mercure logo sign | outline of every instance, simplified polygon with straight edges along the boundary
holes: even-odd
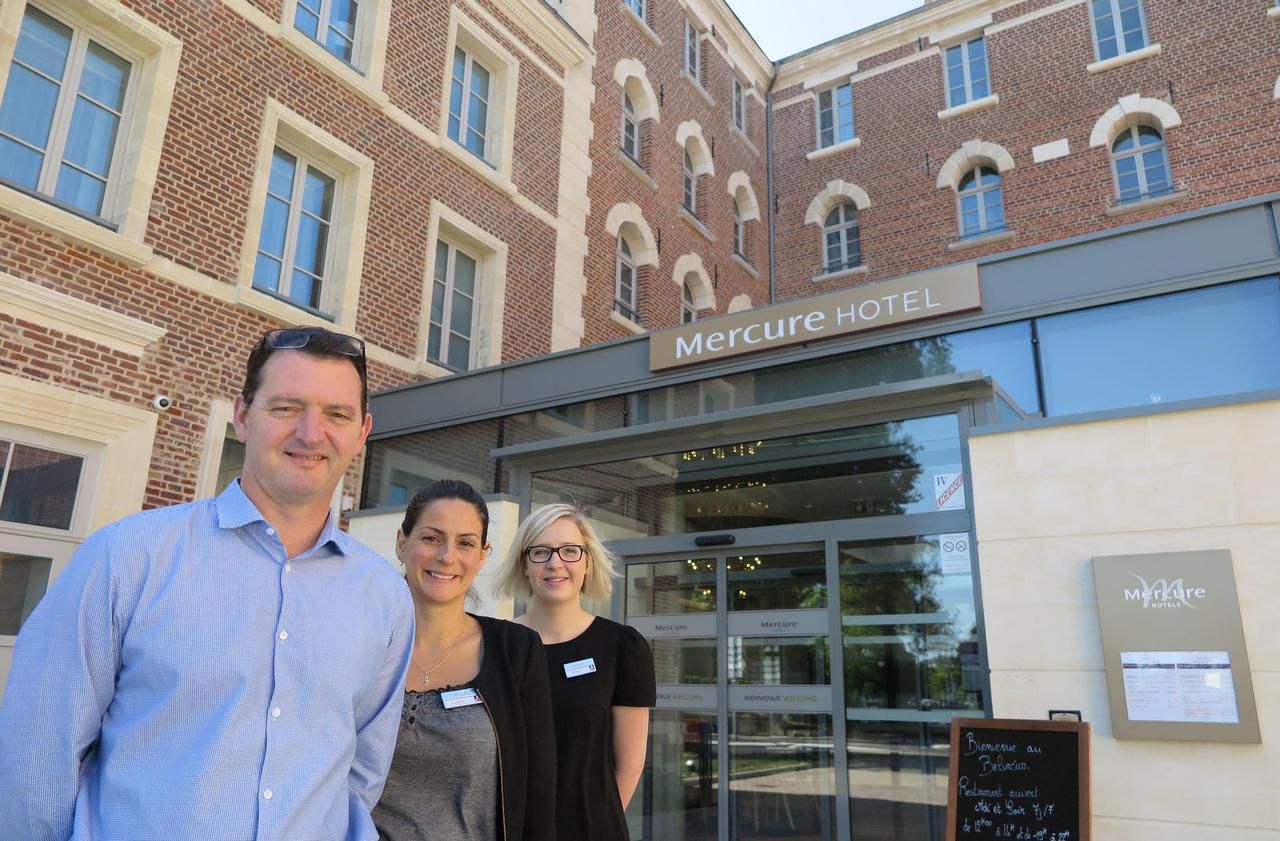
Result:
[[[1201,600],[1207,597],[1207,590],[1202,587],[1193,587],[1185,585],[1182,578],[1168,580],[1164,578],[1156,579],[1149,584],[1143,577],[1133,572],[1132,577],[1139,583],[1138,588],[1124,588],[1124,601],[1129,602],[1140,602],[1143,609],[1173,609],[1185,607],[1194,609],[1193,600]]]

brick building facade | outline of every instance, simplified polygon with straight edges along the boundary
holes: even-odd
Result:
[[[595,343],[702,318],[1265,194],[1276,180],[1277,10],[1264,0],[1201,7],[1170,0],[1115,4],[1113,36],[1082,0],[943,0],[772,64],[722,0],[363,0],[8,0],[0,10],[0,492],[0,651],[83,536],[126,513],[210,494],[236,470],[237,448],[227,429],[248,346],[265,329],[293,323],[331,324],[368,342],[371,384],[378,389]],[[334,506],[355,507],[364,465],[355,464]],[[391,500],[392,466],[376,466],[369,476]]]

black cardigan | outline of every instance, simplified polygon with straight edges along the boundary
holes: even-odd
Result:
[[[492,717],[498,743],[504,831],[504,841],[555,841],[556,826],[555,815],[557,765],[554,722],[550,699],[546,659],[538,632],[513,622],[472,614],[481,626],[484,648],[480,672],[472,684],[479,692]]]

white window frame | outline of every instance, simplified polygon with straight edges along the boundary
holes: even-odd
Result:
[[[1093,1],[1089,0],[1088,6],[1096,60],[1101,61],[1111,58],[1116,58],[1144,49],[1151,44],[1145,16],[1145,5],[1144,0],[1136,0],[1141,25],[1142,43],[1138,46],[1130,49],[1126,46],[1120,20],[1120,4],[1123,0],[1105,0],[1110,8],[1110,16],[1114,23],[1115,39],[1117,53],[1113,56],[1104,57],[1101,52],[1101,45],[1098,29],[1098,17],[1094,14]]]
[[[458,53],[463,56],[463,77],[460,81],[462,92],[460,107],[461,111],[457,114],[460,136],[456,137],[450,132],[449,138],[472,154],[477,154],[465,143],[470,127],[469,121],[477,94],[473,91],[471,86],[475,66],[479,65],[488,75],[488,82],[483,96],[477,97],[484,102],[485,112],[485,130],[481,138],[481,150],[478,157],[493,166],[490,154],[491,136],[491,118],[493,101],[494,71],[461,46],[456,46],[450,62],[450,85],[457,78],[453,75]],[[446,120],[455,116],[451,109]]]
[[[734,128],[745,135],[747,127],[746,102],[746,87],[735,74],[732,81],[732,115]]]
[[[684,23],[683,69],[686,75],[701,86],[703,82],[701,73],[702,55],[701,32],[690,18],[686,17]]]
[[[123,159],[123,140],[128,137],[130,116],[135,110],[134,102],[139,66],[137,58],[126,48],[84,27],[68,21],[34,3],[26,3],[23,9],[33,8],[70,29],[71,35],[62,81],[56,83],[59,89],[40,172],[35,187],[18,189],[30,189],[55,205],[86,218],[110,220],[113,216]],[[90,43],[95,43],[129,64],[129,75],[121,109],[117,114],[119,120],[110,155],[111,160],[106,177],[101,208],[95,213],[55,198],[56,185],[63,162],[74,109],[79,98],[85,60]],[[105,104],[94,100],[95,104],[107,111],[111,110]],[[13,142],[33,148],[14,136]],[[16,49],[9,66],[17,61]],[[32,67],[32,73],[48,78]]]
[[[292,12],[288,24],[302,35],[318,45],[337,60],[359,71],[367,65],[368,58],[366,54],[368,49],[366,29],[369,25],[369,17],[376,10],[369,8],[372,0],[357,0],[355,25],[351,41],[351,59],[346,59],[331,50],[322,38],[312,38],[296,26],[297,6],[303,6],[318,17],[317,35],[325,35],[332,27],[332,20],[334,0],[318,0],[320,7],[318,14],[305,5],[301,0],[292,0]]]
[[[80,30],[133,64],[125,106],[127,117],[118,131],[117,147],[125,152],[114,157],[120,168],[109,177],[108,194],[101,217],[114,224],[114,230],[46,198],[9,185],[0,185],[0,209],[32,225],[135,266],[142,266],[153,254],[145,239],[182,49],[181,42],[159,26],[111,0],[43,0],[30,4],[76,30]],[[14,1],[0,6],[0,91],[5,90],[27,3]]]
[[[948,46],[943,51],[944,84],[946,88],[946,98],[947,108],[954,108],[990,96],[992,91],[989,57],[983,34]],[[988,91],[980,97],[976,95],[973,88],[972,62],[968,47],[975,42],[982,43],[983,61],[986,71],[985,80]],[[952,99],[953,90],[951,85],[949,56],[957,49],[961,58],[961,69],[963,80],[963,90],[959,99]]]
[[[980,163],[963,174],[959,180],[955,191],[958,228],[959,236],[963,239],[972,239],[1005,230],[1007,226],[1007,220],[1004,216],[1003,177],[995,165],[988,163]],[[999,189],[1001,196],[1002,221],[1000,227],[994,229],[987,218],[985,194]],[[975,197],[978,212],[979,226],[974,232],[966,233],[964,229],[963,198]],[[992,185],[981,185],[981,179],[984,170],[995,175],[998,183]],[[959,186],[970,173],[976,173],[973,187],[963,189]]]
[[[1148,123],[1141,123],[1126,127],[1111,140],[1108,147],[1115,200],[1118,204],[1126,205],[1168,195],[1176,190],[1173,178],[1172,167],[1168,151],[1167,134],[1162,127]],[[1161,150],[1168,187],[1153,195],[1147,182],[1146,168],[1142,165],[1142,155],[1157,150]],[[1138,180],[1140,192],[1136,197],[1122,198],[1120,189],[1118,161],[1130,158],[1136,159],[1135,170]],[[1145,127],[1158,132],[1160,136],[1160,145],[1144,147],[1138,144],[1138,130]],[[1118,154],[1114,151],[1114,147],[1125,134],[1132,134],[1135,148]]]
[[[373,161],[274,100],[268,100],[255,166],[253,201],[247,218],[240,269],[238,303],[283,323],[306,323],[318,326],[338,326],[354,332],[366,242],[373,177]],[[314,163],[316,167],[337,180],[327,259],[325,290],[321,297],[321,316],[290,301],[257,289],[253,284],[254,267],[263,220],[273,152],[277,145]]]
[[[841,145],[849,142],[857,137],[857,133],[853,101],[852,82],[848,80],[829,86],[818,92],[815,98],[816,117],[815,126],[817,150]],[[841,119],[838,94],[840,89],[845,87],[849,88],[848,122],[850,130],[850,137],[842,140],[840,136]],[[830,97],[830,109],[833,115],[832,128],[832,142],[824,144],[822,137],[822,115],[824,111],[822,100],[824,95]]]
[[[624,4],[628,8],[642,21],[647,21],[647,0],[623,0]]]
[[[432,301],[436,293],[435,263],[438,262],[441,247],[447,248],[446,268],[443,289],[444,298],[441,311],[440,331],[441,335],[440,354],[435,358],[428,353],[426,357],[428,361],[451,370],[473,370],[476,366],[478,346],[478,329],[483,298],[482,289],[484,278],[483,255],[472,253],[469,249],[445,236],[437,238],[431,271],[433,285]],[[475,262],[474,287],[470,296],[472,313],[467,340],[469,345],[468,356],[465,368],[460,369],[448,363],[450,342],[455,333],[452,324],[452,313],[455,296],[459,294],[455,286],[456,260],[459,252]],[[428,306],[424,311],[428,331],[434,323],[431,317],[431,310]]]
[[[618,236],[615,251],[615,284],[614,311],[628,320],[639,323],[640,317],[638,306],[638,266],[630,245],[623,236]],[[630,297],[624,297],[623,278],[624,269],[630,270]]]
[[[457,3],[449,6],[449,33],[443,58],[438,131],[441,149],[458,163],[507,192],[515,192],[512,180],[514,140],[520,69],[520,64],[513,54],[482,26],[464,13]],[[486,130],[485,157],[480,157],[449,135],[450,98],[455,51],[459,49],[490,72],[490,81]]]
[[[733,232],[732,253],[746,261],[746,221],[744,218],[742,209],[735,200],[733,219],[734,225]]]
[[[687,146],[683,150],[682,173],[683,179],[682,208],[692,216],[697,217],[698,191],[698,175],[692,161],[692,157]]]
[[[640,165],[642,151],[641,122],[638,118],[632,100],[624,88],[622,92],[621,123],[620,130],[620,149],[633,161]],[[628,129],[632,140],[632,148],[628,148]]]
[[[831,208],[824,216],[821,228],[821,262],[825,275],[857,268],[864,263],[862,247],[859,209],[851,202],[842,202]],[[842,258],[839,265],[830,265],[827,253],[827,237],[829,232],[840,231],[840,245]],[[849,264],[849,238],[847,232],[852,229],[857,229],[858,262]],[[828,227],[827,220],[832,212],[844,207],[846,218],[851,212],[853,218],[834,226]]]
[[[696,304],[696,300],[690,280],[687,277],[681,284],[682,295],[681,306],[681,324],[688,324],[698,321],[698,309]]]
[[[329,315],[334,297],[332,293],[333,277],[332,271],[335,233],[342,221],[338,214],[342,204],[343,181],[340,175],[333,174],[287,143],[277,143],[275,148],[295,158],[295,172],[288,201],[289,212],[286,224],[284,251],[280,258],[282,264],[278,290],[271,291],[253,284],[256,291],[285,299],[291,304],[323,316]],[[312,170],[334,181],[330,220],[326,220],[328,232],[320,273],[315,279],[321,285],[317,305],[302,302],[290,296],[302,210],[302,199],[307,173]],[[262,249],[255,245],[255,268],[257,255]],[[269,182],[263,201],[270,195]]]

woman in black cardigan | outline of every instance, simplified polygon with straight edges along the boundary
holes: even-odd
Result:
[[[544,650],[537,633],[514,623],[465,612],[468,592],[487,555],[488,510],[481,496],[466,483],[445,479],[419,491],[411,501],[397,539],[397,553],[414,601],[417,626],[396,750],[383,794],[372,816],[383,841],[432,841],[457,838],[478,841],[555,841],[556,762],[554,730]]]

